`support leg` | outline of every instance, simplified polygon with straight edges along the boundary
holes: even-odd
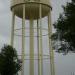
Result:
[[[23,6],[23,13],[22,26],[22,68],[21,75],[24,75],[24,62],[25,50],[25,3]]]
[[[33,23],[33,19],[31,17],[30,22],[30,75],[34,75],[34,32]]]
[[[15,15],[13,10],[12,15],[12,21],[11,32],[11,46],[15,45],[14,44],[14,32],[15,20]]]
[[[40,28],[38,32],[38,36],[40,36],[38,37],[38,41],[40,41],[38,42],[39,44],[38,44],[38,75],[43,75],[43,62],[42,62],[43,61],[42,59],[43,59],[43,55],[42,54],[44,52],[42,51],[42,21],[41,18],[42,18],[42,9],[41,9],[42,7],[41,7],[41,3],[39,7],[39,17],[40,17],[40,19],[39,19],[39,27]],[[37,26],[38,27],[38,26]],[[37,29],[38,29],[38,28]]]
[[[48,29],[49,41],[49,45],[50,57],[50,65],[51,75],[55,75],[55,71],[54,62],[54,53],[52,49],[52,45],[51,38],[52,32],[51,19],[51,11],[48,15]]]

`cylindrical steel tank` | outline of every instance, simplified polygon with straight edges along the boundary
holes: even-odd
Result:
[[[19,17],[22,18],[23,16],[23,4],[27,4],[25,6],[25,12],[26,16],[25,17],[26,19],[30,19],[30,17],[34,17],[32,18],[35,19],[39,18],[39,4],[43,5],[41,6],[42,10],[42,17],[47,16],[47,15],[49,12],[51,7],[50,4],[49,0],[12,0],[11,3],[11,10],[13,11],[14,9],[14,13]]]

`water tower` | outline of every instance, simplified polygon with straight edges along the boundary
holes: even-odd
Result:
[[[53,52],[51,44],[51,34],[52,30],[51,23],[51,9],[52,9],[50,4],[50,0],[11,0],[11,4],[12,18],[12,24],[11,39],[11,45],[14,46],[14,42],[16,41],[14,41],[16,34],[15,36],[15,31],[17,31],[21,30],[21,34],[16,35],[19,37],[21,37],[21,43],[20,41],[21,48],[21,52],[22,66],[21,75],[25,75],[27,73],[23,72],[25,71],[24,67],[25,69],[24,63],[25,65],[26,57],[26,51],[25,53],[26,49],[25,51],[26,43],[26,38],[29,37],[29,55],[28,53],[29,59],[29,75],[35,75],[34,72],[35,68],[34,63],[35,60],[38,60],[38,64],[37,62],[38,68],[37,66],[38,75],[45,75],[43,74],[44,72],[43,68],[44,64],[44,60],[46,59],[47,60],[45,57],[48,57],[48,61],[49,59],[50,61],[50,71],[48,72],[52,73],[48,75],[55,75],[54,68],[54,61]],[[48,37],[48,42],[47,42],[49,46],[48,45],[49,49],[47,50],[49,50],[48,54],[43,53],[44,47],[46,45],[45,41],[44,43],[45,39],[43,40],[43,37],[46,36]],[[15,29],[15,25],[16,26],[20,27],[14,23],[16,22],[15,17],[15,16],[16,16],[22,20],[21,28]],[[28,21],[29,21],[29,26],[27,29],[26,26],[28,23],[25,22]],[[29,30],[29,35],[27,36],[26,30]],[[47,17],[45,21],[43,21],[43,17],[44,18]],[[34,53],[35,50],[37,50],[37,54]],[[47,28],[47,29],[42,27],[46,26]],[[37,46],[37,48],[35,48],[35,43]],[[46,33],[42,31],[47,31],[47,33]],[[36,38],[38,40],[33,40]],[[37,23],[34,23],[35,22]],[[45,50],[46,52],[46,49]]]

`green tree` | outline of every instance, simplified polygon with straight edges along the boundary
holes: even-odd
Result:
[[[56,34],[55,32],[52,36],[53,40],[59,40],[61,42],[60,46],[62,47],[58,48],[58,50],[56,51],[60,52],[64,52],[68,53],[70,51],[75,52],[75,0],[71,0],[71,2],[67,2],[66,6],[63,6],[63,8],[64,12],[61,14],[60,15],[57,21],[58,22],[55,22],[54,26],[56,30]]]
[[[1,49],[0,56],[0,75],[17,75],[19,70],[20,70],[21,66],[20,60],[18,58],[16,50],[12,47],[8,45],[3,45],[5,46]]]

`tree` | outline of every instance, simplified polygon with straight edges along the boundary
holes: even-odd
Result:
[[[57,40],[57,39],[61,42],[60,46],[61,45],[60,49],[59,47],[57,51],[60,52],[64,52],[68,53],[70,51],[75,52],[75,0],[71,0],[71,2],[67,2],[66,6],[63,6],[63,8],[64,12],[61,14],[60,15],[57,21],[58,22],[55,22],[54,26],[56,30],[56,34],[55,32],[52,36],[53,40]]]
[[[0,56],[0,75],[17,75],[19,70],[20,70],[21,66],[21,63],[19,61],[16,50],[12,47],[8,45],[3,45],[5,46],[1,49]]]

